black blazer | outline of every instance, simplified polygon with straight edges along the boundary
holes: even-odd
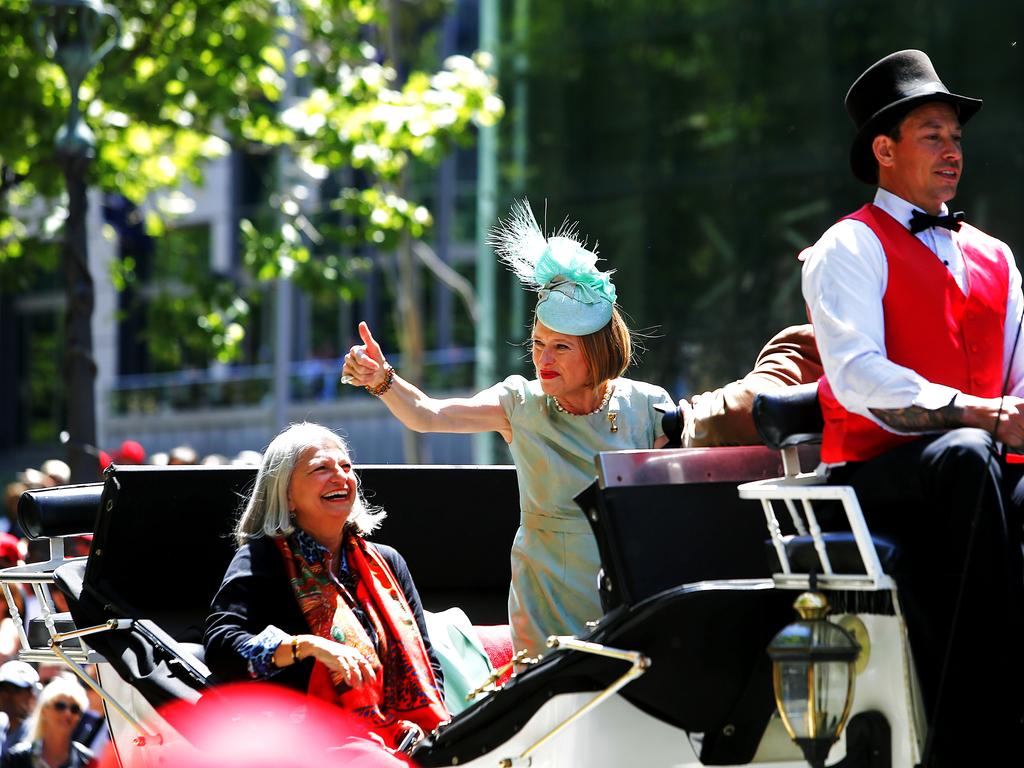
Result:
[[[272,624],[290,635],[309,634],[309,629],[286,573],[283,558],[274,541],[266,536],[250,539],[238,549],[228,567],[222,583],[213,599],[204,634],[205,662],[220,682],[251,680],[247,661],[239,652],[240,646]],[[370,543],[381,555],[393,572],[413,612],[439,686],[443,688],[443,674],[428,637],[419,596],[404,558],[394,549],[386,545]],[[267,680],[306,693],[314,661],[308,657],[296,665],[289,665]]]

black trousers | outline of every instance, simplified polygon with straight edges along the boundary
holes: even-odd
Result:
[[[1022,558],[1021,513],[1024,490],[1019,471],[993,456],[993,439],[983,431],[964,428],[918,439],[868,461],[832,468],[829,481],[854,486],[872,532],[890,534],[900,545],[900,553],[893,568],[934,742],[929,766],[1024,765],[1024,562]]]

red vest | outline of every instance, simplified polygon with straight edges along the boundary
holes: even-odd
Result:
[[[966,263],[968,294],[964,295],[948,270],[933,253],[896,220],[875,205],[867,205],[847,217],[868,225],[881,242],[887,260],[888,280],[883,302],[886,355],[893,362],[913,370],[926,379],[980,397],[998,397],[1002,388],[1004,331],[1009,275],[1006,255],[1001,243],[965,223],[953,236]],[[868,419],[847,411],[836,399],[825,377],[819,383],[819,396],[825,421],[821,455],[825,463],[867,460],[916,437],[888,432]]]

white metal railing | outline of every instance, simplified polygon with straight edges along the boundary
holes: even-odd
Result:
[[[737,487],[741,498],[761,501],[772,545],[780,563],[781,572],[773,575],[774,583],[783,588],[804,589],[809,588],[810,574],[795,572],[787,550],[788,537],[783,534],[775,504],[781,502],[798,536],[811,538],[818,561],[817,580],[821,588],[864,590],[894,589],[894,581],[884,572],[857,497],[853,487],[827,484],[822,473],[815,472],[800,472],[794,446],[783,450],[784,477],[745,483]],[[841,503],[865,573],[840,573],[835,571],[828,550],[825,537],[814,510],[814,502],[837,501]]]

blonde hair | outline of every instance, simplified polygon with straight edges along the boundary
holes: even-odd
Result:
[[[26,731],[30,740],[34,742],[45,738],[43,719],[41,717],[42,710],[60,696],[72,699],[84,713],[88,707],[88,700],[85,689],[78,681],[59,675],[51,680],[43,689],[39,696],[34,709],[26,723]]]
[[[238,545],[258,536],[287,536],[294,530],[288,502],[288,491],[295,464],[307,449],[329,441],[351,456],[347,443],[333,431],[319,424],[303,422],[286,427],[266,448],[253,488],[235,529],[235,538]],[[382,508],[366,505],[360,485],[347,526],[360,535],[368,534],[377,528],[386,515]]]

